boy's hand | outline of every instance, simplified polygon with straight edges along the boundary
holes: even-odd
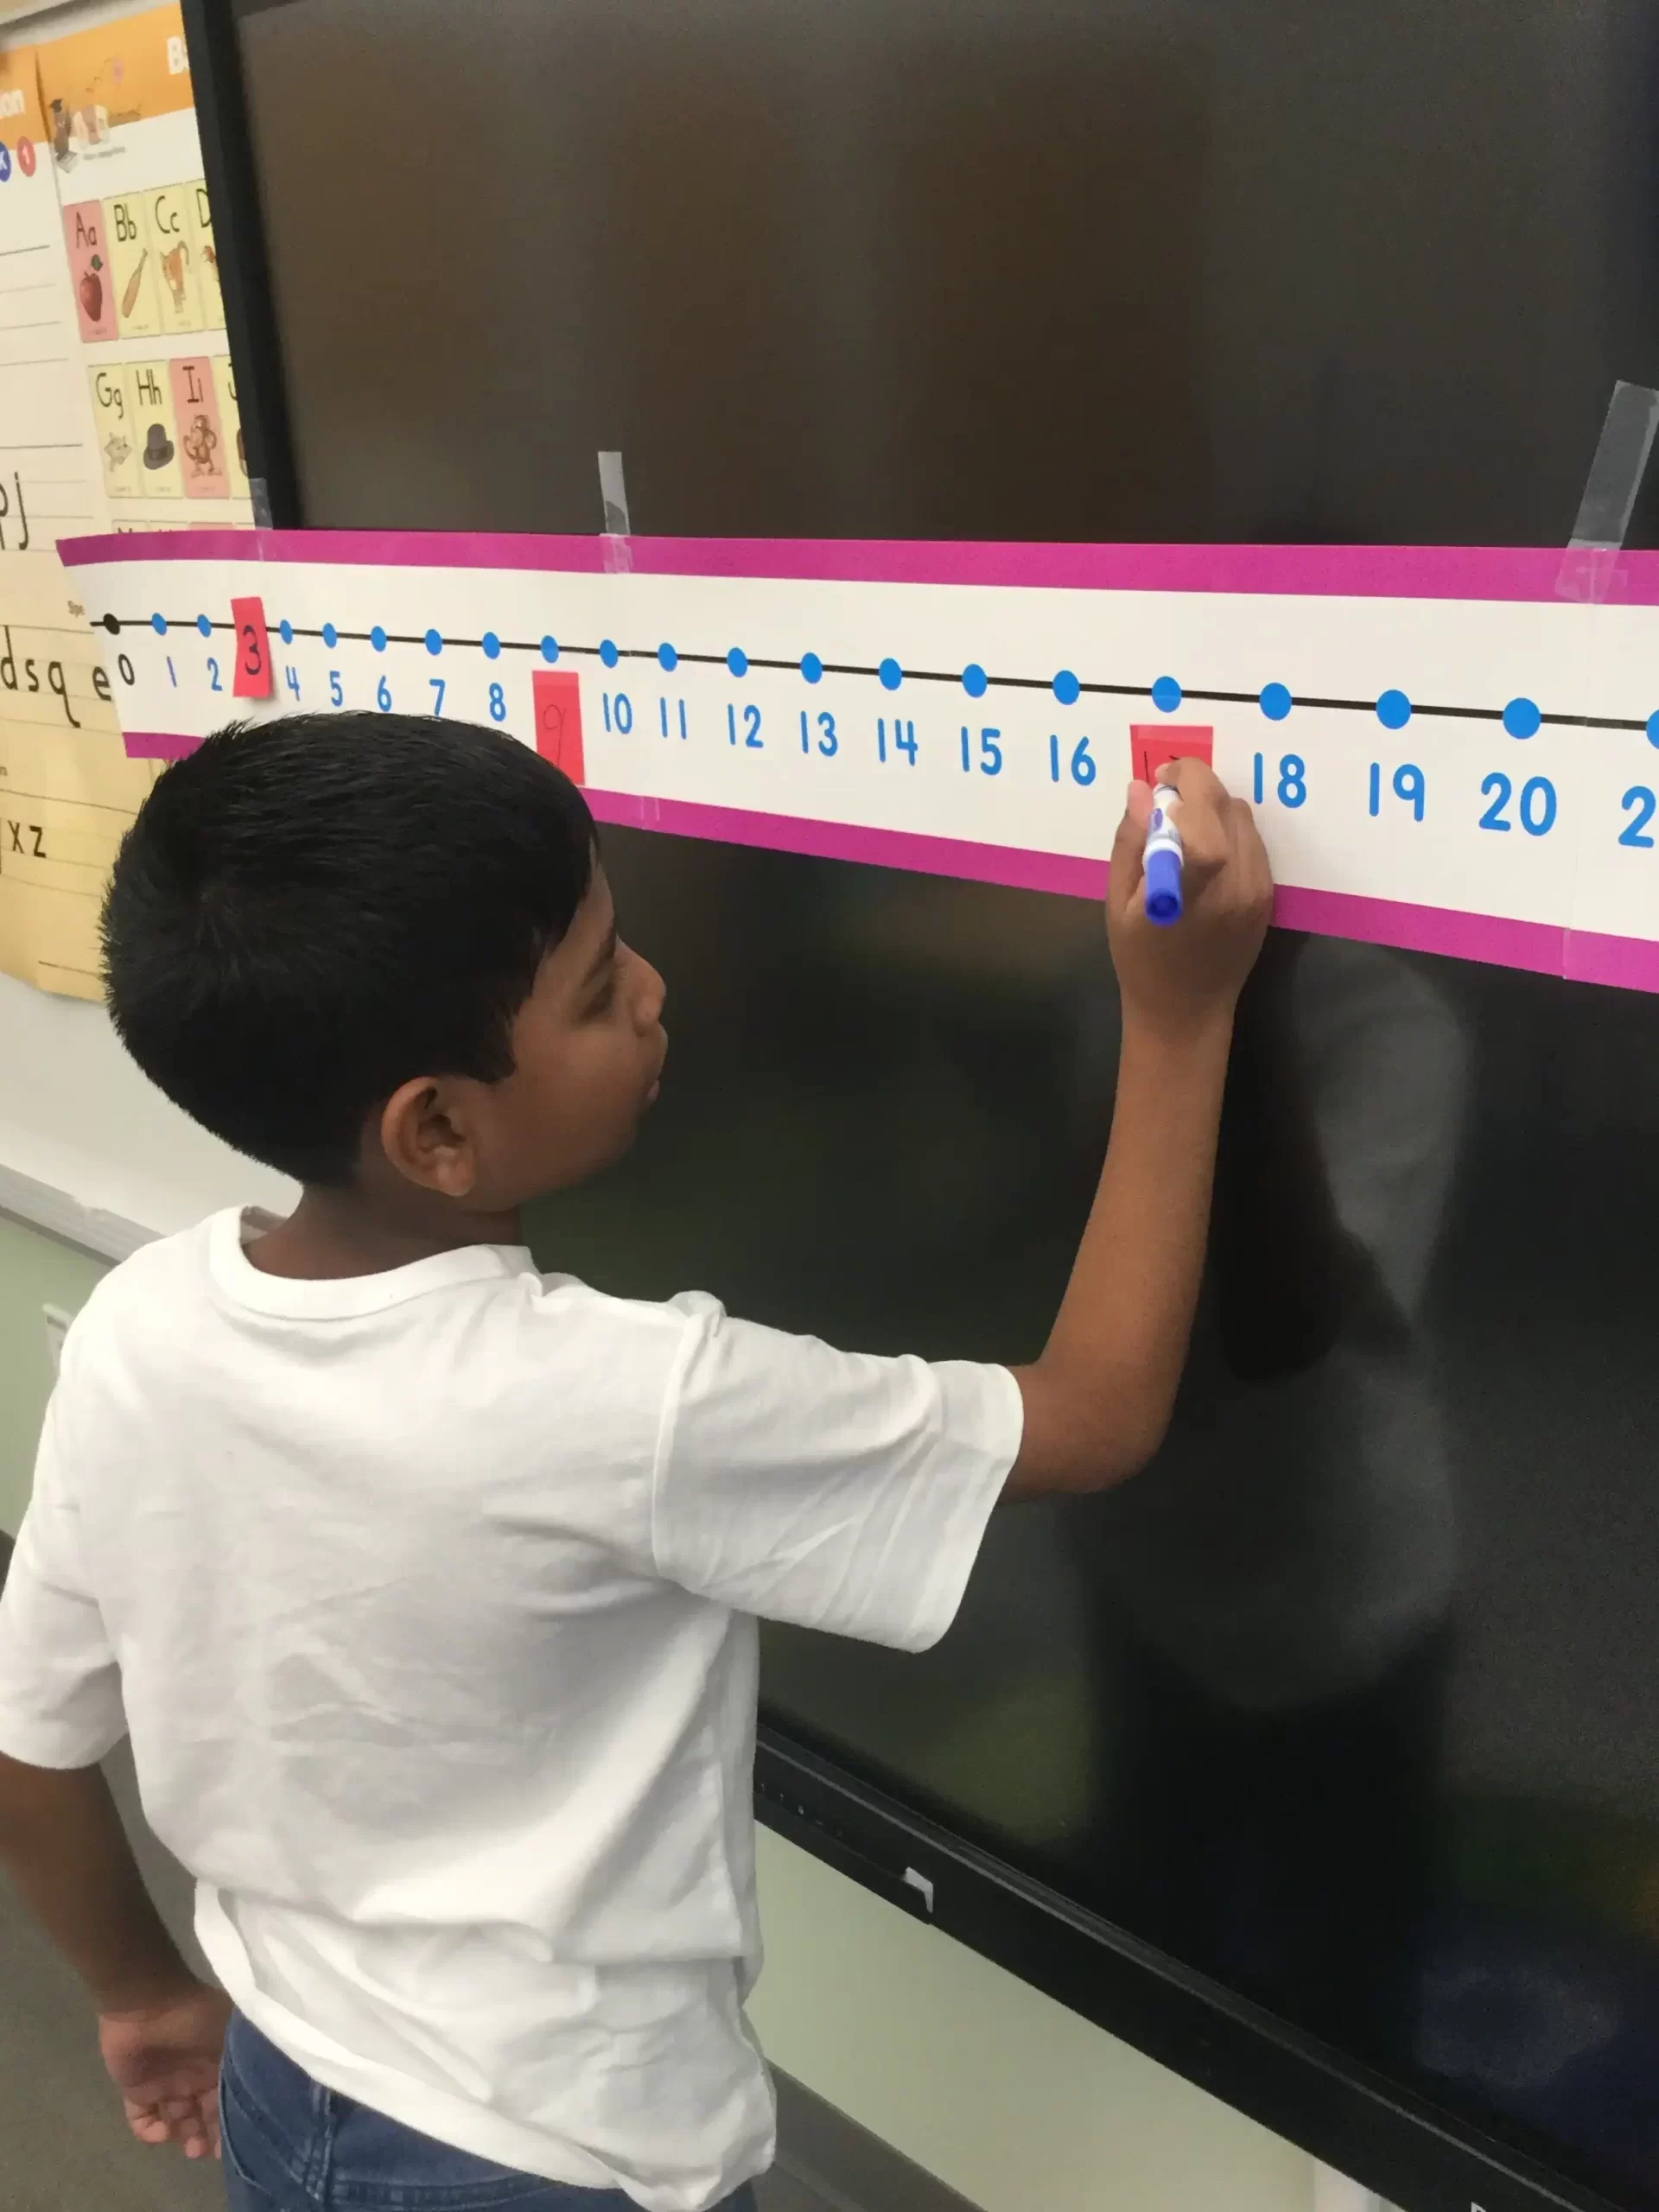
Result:
[[[200,1983],[191,1983],[169,2000],[137,2010],[100,2012],[99,2043],[107,2071],[122,2095],[127,2122],[138,2141],[151,2145],[175,2144],[192,2159],[219,2156],[218,2101],[220,2058],[232,2007],[221,1993]]]
[[[1208,766],[1191,759],[1169,762],[1158,772],[1158,780],[1178,790],[1181,802],[1176,819],[1183,845],[1184,913],[1173,925],[1154,926],[1144,913],[1143,849],[1152,804],[1152,786],[1131,783],[1127,810],[1114,844],[1108,899],[1108,927],[1127,1025],[1133,1022],[1177,1039],[1230,1019],[1238,994],[1262,947],[1272,905],[1272,880],[1268,859],[1249,804],[1231,798]]]

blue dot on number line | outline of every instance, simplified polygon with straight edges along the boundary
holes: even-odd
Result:
[[[205,638],[211,638],[213,626],[210,619],[203,613],[197,617],[196,626],[200,635]]]
[[[373,649],[377,652],[385,652],[387,642],[387,636],[383,626],[376,625],[372,627],[370,634],[370,641]]]
[[[1517,696],[1508,702],[1503,712],[1503,726],[1509,735],[1517,739],[1529,739],[1536,734],[1541,723],[1541,712],[1535,702],[1524,696]]]
[[[983,667],[977,664],[969,664],[963,671],[962,679],[963,688],[970,697],[976,699],[984,696],[988,685],[988,678]]]
[[[486,632],[480,641],[482,650],[486,658],[493,660],[499,658],[501,651],[501,645],[498,635],[493,632]]]
[[[1074,672],[1063,669],[1057,673],[1052,680],[1052,690],[1055,697],[1061,705],[1069,706],[1076,703],[1080,695],[1080,683]]]
[[[603,664],[608,669],[614,669],[618,664],[620,658],[620,650],[613,640],[607,638],[601,641],[599,649],[599,656]]]
[[[1264,686],[1259,696],[1259,703],[1262,712],[1269,720],[1277,723],[1288,717],[1293,705],[1292,695],[1285,684],[1274,682]]]
[[[741,677],[747,673],[749,664],[747,655],[741,648],[732,647],[727,656],[727,664],[729,672],[734,677]]]
[[[1385,728],[1395,730],[1404,728],[1410,719],[1413,711],[1411,702],[1404,692],[1397,689],[1390,689],[1383,692],[1376,701],[1376,710],[1378,720]]]
[[[424,636],[425,647],[429,655],[437,656],[442,652],[443,641],[440,632],[435,628],[429,628]]]
[[[1656,710],[1649,718],[1645,726],[1645,734],[1650,745],[1659,748],[1659,710]]]
[[[544,661],[551,664],[558,660],[560,649],[556,641],[551,635],[544,635],[540,641],[540,652]]]
[[[823,672],[823,664],[820,657],[814,652],[809,652],[803,655],[800,664],[800,671],[805,680],[811,684],[817,684],[822,678]]]
[[[157,635],[165,635],[168,629],[167,620],[159,613],[154,613],[150,619],[151,627]]]
[[[659,665],[664,671],[671,673],[677,669],[678,658],[677,650],[671,643],[664,642],[657,649]]]
[[[332,650],[338,645],[338,633],[336,626],[331,622],[325,622],[321,628],[322,641],[328,649]]]
[[[1165,676],[1157,679],[1152,687],[1151,696],[1154,707],[1161,713],[1168,714],[1176,711],[1180,706],[1183,694],[1179,682],[1172,677]]]
[[[279,634],[284,645],[292,645],[294,635],[293,626],[289,619],[283,618],[278,625]]]

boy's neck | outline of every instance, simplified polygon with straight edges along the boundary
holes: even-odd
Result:
[[[523,1242],[518,1214],[471,1212],[432,1194],[413,1190],[392,1201],[355,1190],[339,1190],[307,1185],[293,1213],[254,1243],[248,1251],[249,1262],[264,1273],[305,1280],[327,1280],[384,1273],[445,1251],[481,1243],[513,1245]]]

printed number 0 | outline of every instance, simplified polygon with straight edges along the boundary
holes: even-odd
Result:
[[[493,682],[489,685],[488,696],[489,710],[492,719],[497,722],[505,721],[506,709],[503,687],[499,682]]]

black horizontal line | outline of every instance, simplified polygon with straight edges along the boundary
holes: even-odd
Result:
[[[24,791],[0,782],[0,802],[10,799],[23,799],[43,804],[59,804],[118,813],[124,818],[132,819],[135,809],[57,794]]]
[[[8,249],[0,249],[0,257],[10,257],[25,253],[48,251],[47,245],[41,244]]]
[[[1640,732],[1647,728],[1645,719],[1592,716],[1540,712],[1540,725]],[[1503,722],[1504,709],[1413,702],[1410,716]],[[1375,715],[1376,700],[1292,695],[1291,707]],[[1258,693],[1194,688],[1183,691],[1181,703],[1258,705]],[[1152,686],[1079,679],[1079,694],[1143,699],[1152,705]],[[1052,691],[1052,678],[986,674],[986,688]],[[910,669],[902,671],[902,682],[960,684],[962,671]],[[823,674],[879,678],[880,666],[824,662]],[[675,665],[727,666],[727,654],[677,652]],[[753,656],[746,659],[746,670],[797,672],[798,661]],[[94,619],[92,628],[148,630],[149,618],[105,617]],[[600,645],[561,644],[557,658],[604,658]],[[616,660],[660,661],[658,648],[614,647]],[[541,640],[498,639],[500,653],[542,652]],[[385,633],[385,644],[426,645],[426,633]],[[442,636],[443,647],[482,651],[482,639]],[[370,632],[336,628],[336,643],[372,642]],[[198,618],[168,618],[168,631],[199,631]],[[322,630],[289,625],[292,638],[322,638]],[[232,630],[233,623],[213,622],[215,630]]]

